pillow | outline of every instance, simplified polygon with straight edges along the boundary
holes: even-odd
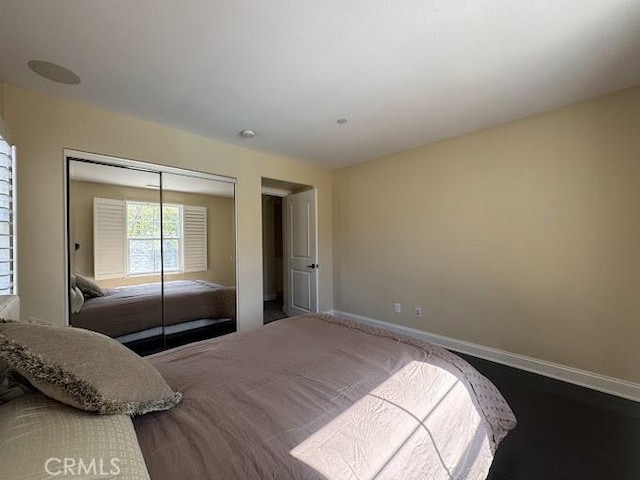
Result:
[[[26,391],[30,391],[27,385],[25,385],[18,380],[19,376],[11,369],[7,363],[0,359],[0,405],[9,401],[21,395]],[[15,296],[2,296],[0,300],[0,318],[10,319],[14,321],[18,321],[20,314],[20,306],[19,297]]]
[[[81,310],[84,303],[85,299],[83,294],[77,286],[74,286],[70,291],[70,305],[71,313],[77,313]]]
[[[0,358],[21,375],[34,387],[49,397],[79,409],[105,414],[144,414],[149,412],[170,409],[181,401],[182,393],[173,392],[156,369],[152,365],[118,342],[102,334],[74,327],[8,322],[0,319]]]
[[[75,284],[86,298],[91,298],[100,297],[104,296],[104,293],[100,286],[94,281],[90,279],[84,277],[76,273],[75,276]]]
[[[0,318],[18,320],[20,319],[20,298],[16,295],[0,295]]]
[[[0,406],[0,470],[0,479],[23,480],[41,478],[80,478],[84,479],[117,478],[136,480],[149,480],[149,475],[139,446],[131,419],[125,415],[100,416],[63,405],[35,392]]]

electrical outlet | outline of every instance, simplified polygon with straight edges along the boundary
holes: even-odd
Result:
[[[395,313],[400,313],[402,312],[402,308],[401,303],[394,303],[393,308]]]
[[[422,311],[421,307],[417,307],[417,305],[414,309],[414,316],[417,318],[421,318],[422,316]]]

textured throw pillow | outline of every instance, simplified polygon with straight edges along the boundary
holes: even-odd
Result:
[[[100,297],[104,296],[104,293],[100,286],[94,281],[85,277],[84,277],[79,274],[75,274],[75,284],[82,293],[85,298],[91,298]]]
[[[9,323],[0,319],[0,359],[4,361],[37,389],[51,398],[80,409],[105,414],[144,414],[149,412],[170,409],[181,401],[182,395],[172,391],[160,374],[152,365],[118,342],[102,334],[74,327],[20,323]]]
[[[0,407],[0,480],[26,480],[50,478],[64,478],[93,479],[106,478],[134,480],[146,480],[150,479],[131,419],[125,415],[101,416],[75,409],[52,400],[36,392],[26,395]]]

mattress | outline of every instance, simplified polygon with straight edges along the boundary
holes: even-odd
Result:
[[[106,290],[104,296],[86,300],[80,312],[71,315],[71,325],[99,332],[112,337],[118,337],[164,325],[174,325],[195,320],[206,319],[211,320],[229,318],[235,318],[236,299],[235,288],[197,280],[164,282],[164,302],[160,283],[153,283],[115,288]]]
[[[259,328],[189,345],[147,357],[173,388],[183,392],[183,402],[170,411],[153,413],[134,419],[137,436],[152,479],[159,480],[182,478],[217,479],[418,479],[486,479],[497,446],[516,422],[513,413],[495,386],[458,356],[431,344],[330,316],[313,314],[278,321]]]

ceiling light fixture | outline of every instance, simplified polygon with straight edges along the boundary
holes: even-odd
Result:
[[[343,125],[347,123],[349,121],[345,118],[340,118],[336,120],[336,123],[339,125]]]
[[[245,139],[250,139],[255,137],[256,136],[256,132],[252,130],[248,129],[244,129],[239,132],[239,136]]]
[[[79,76],[70,70],[60,65],[45,61],[39,60],[32,60],[27,62],[27,66],[34,72],[44,78],[59,83],[69,85],[78,85],[81,81]]]

